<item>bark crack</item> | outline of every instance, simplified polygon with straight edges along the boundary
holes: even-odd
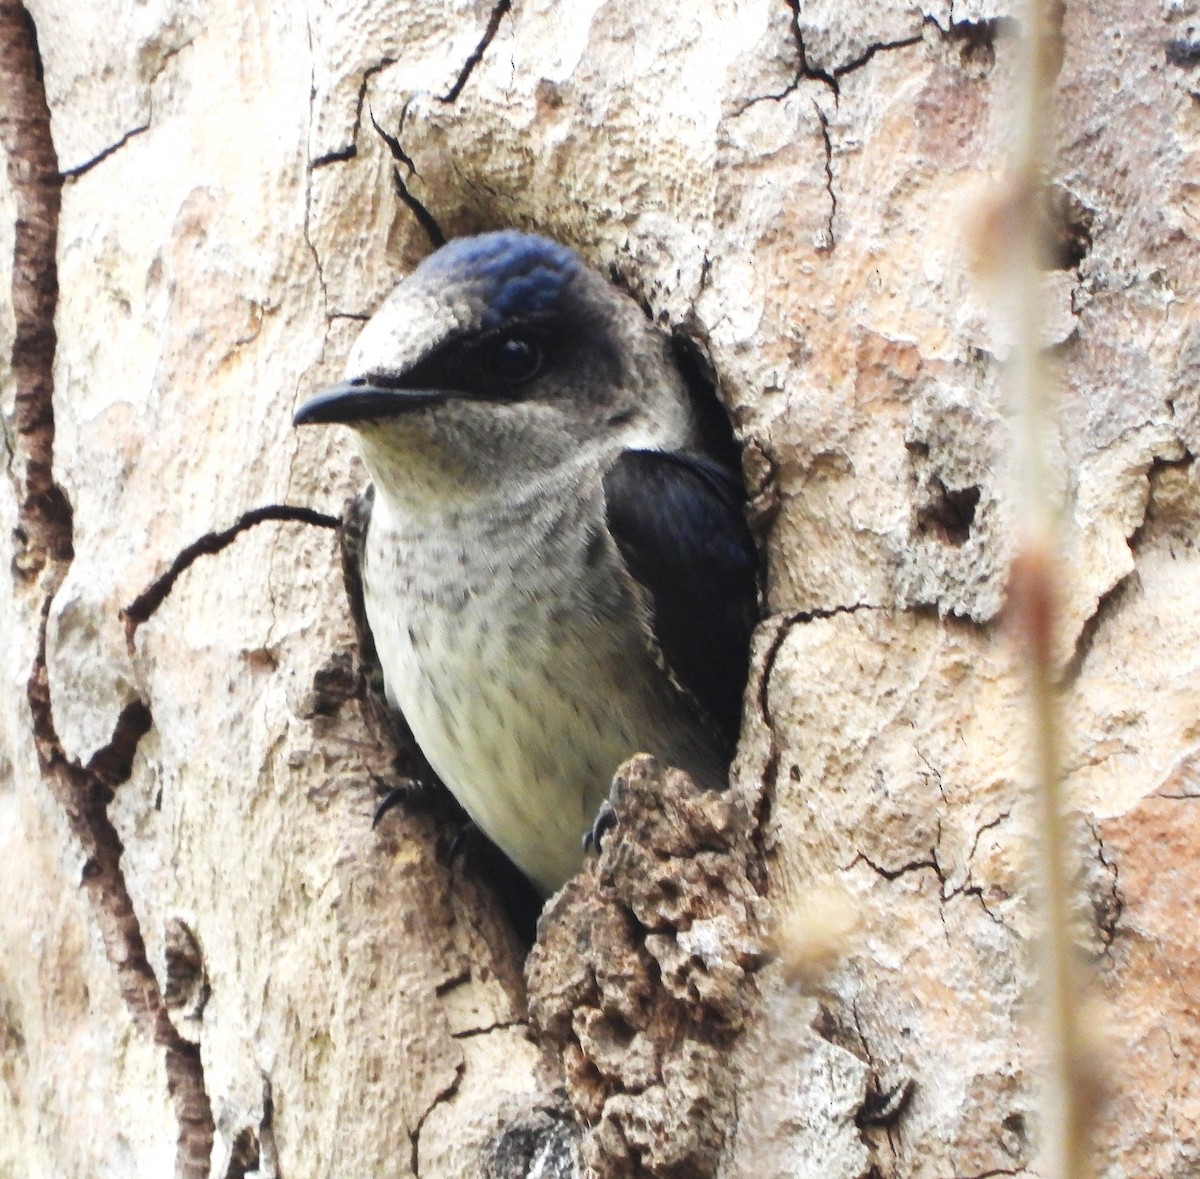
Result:
[[[801,0],[784,0],[793,15],[791,26],[798,57],[798,70],[795,86],[802,78],[818,81],[828,87],[836,99],[841,91],[835,75],[812,66],[809,62],[800,24],[801,10]]]
[[[949,800],[945,788],[943,776],[941,772],[924,751],[917,747],[915,751],[928,770],[936,785],[942,801],[948,806]],[[978,842],[978,833],[975,841]]]
[[[756,815],[755,839],[761,841],[776,795],[781,752],[775,729],[775,722],[769,702],[769,691],[778,655],[793,626],[814,621],[878,608],[865,602],[828,608],[815,608],[809,611],[796,612],[779,619],[762,659],[762,670],[754,696],[756,712],[768,737],[769,747],[762,773],[762,783]],[[757,846],[760,862],[765,859],[764,846]],[[769,620],[763,619],[760,626]]]
[[[387,147],[394,160],[393,182],[397,197],[411,212],[435,249],[445,244],[447,237],[433,214],[410,190],[406,177],[418,175],[414,162],[402,146],[401,137],[413,95],[402,106],[395,135],[386,131],[367,107],[372,126]],[[460,95],[497,33],[502,20],[511,10],[511,0],[499,0],[491,12],[483,34],[478,44],[468,57],[447,93],[438,96],[438,101],[452,105]],[[385,58],[381,63],[365,73],[360,88],[354,128],[354,143],[348,148],[323,156],[311,166],[316,167],[342,159],[352,158],[357,152],[356,141],[369,78],[393,62]]]
[[[1103,839],[1095,822],[1089,819],[1091,833],[1096,845],[1097,860],[1110,876],[1110,883],[1106,900],[1093,906],[1098,932],[1103,949],[1102,956],[1111,958],[1113,945],[1116,939],[1119,925],[1125,909],[1125,902],[1120,890],[1119,863],[1116,859],[1108,857]]]
[[[126,132],[118,139],[87,161],[65,170],[61,173],[63,180],[73,180],[86,173],[121,149],[131,140],[149,130],[151,124],[149,120],[143,124],[139,125]]]
[[[789,23],[790,35],[797,54],[797,64],[792,78],[780,91],[757,95],[748,99],[730,113],[729,118],[737,119],[758,103],[766,101],[777,102],[784,100],[796,91],[804,80],[815,81],[829,88],[836,98],[837,94],[837,81],[828,73],[811,68],[807,61],[806,51],[799,25],[799,0],[783,0],[793,16]]]
[[[862,53],[848,62],[834,68],[833,75],[835,80],[840,79],[864,67],[879,53],[910,47],[921,42],[923,38],[919,33],[909,37],[886,42],[879,42],[868,45]]]
[[[303,235],[313,259],[318,282],[322,292],[322,300],[326,309],[325,316],[327,322],[333,317],[328,313],[329,299],[329,292],[321,257],[316,245],[311,236],[311,207],[312,195],[311,172],[310,168],[310,181],[306,186],[303,225]]]
[[[361,128],[362,114],[366,100],[370,79],[395,63],[397,58],[383,57],[380,61],[364,70],[361,78],[356,103],[354,120],[348,145],[327,152],[311,161],[310,171],[338,162],[344,162],[356,157],[358,138]]]
[[[1080,629],[1071,658],[1064,667],[1060,680],[1064,686],[1074,685],[1081,675],[1085,663],[1093,648],[1098,633],[1105,622],[1116,612],[1127,593],[1137,584],[1138,576],[1136,567],[1122,576],[1098,598],[1095,608]]]
[[[311,212],[313,193],[312,175],[316,164],[309,162],[306,167],[303,222],[302,230],[305,243],[312,255],[318,281],[322,294],[326,322],[329,323],[329,292],[321,257],[311,233]],[[308,119],[308,134],[311,140],[314,123],[314,100],[316,95],[315,58],[313,43],[311,12],[306,17],[305,29],[308,43],[308,58],[310,62],[310,77]],[[356,129],[359,115],[359,110],[356,114]],[[356,151],[356,145],[352,142],[351,147]]]
[[[312,239],[312,173],[323,161],[307,163],[305,171],[304,214],[304,239],[312,258],[313,267],[316,271],[325,311],[325,322],[329,323],[329,283],[325,281],[325,267],[316,244]],[[309,12],[305,19],[305,34],[308,39],[308,60],[311,64],[308,74],[308,136],[311,140],[314,123],[313,101],[317,96],[317,58],[313,51],[312,34],[312,16]],[[361,102],[366,90],[366,77],[364,77],[359,94],[360,106],[354,111],[354,138],[350,144],[348,154],[340,154],[347,160],[358,153],[358,128],[362,113]],[[329,334],[326,330],[325,343],[329,343]],[[341,155],[334,151],[331,155]]]
[[[109,741],[83,766],[66,756],[54,725],[46,659],[46,629],[53,597],[47,594],[42,603],[35,664],[26,687],[34,740],[43,779],[63,813],[85,856],[82,877],[122,997],[138,1030],[164,1049],[168,1087],[179,1125],[176,1179],[207,1179],[214,1129],[198,1045],[184,1040],[171,1022],[161,988],[150,965],[141,931],[120,863],[124,847],[107,811],[116,787],[129,778],[140,740],[153,724],[149,708],[142,700],[133,700],[120,712]]]
[[[54,596],[67,574],[74,553],[71,505],[53,477],[53,366],[57,340],[53,321],[58,299],[57,240],[63,181],[50,133],[50,117],[35,24],[21,0],[0,0],[0,135],[7,153],[9,177],[17,208],[11,300],[16,324],[12,361],[15,395],[10,476],[15,482],[19,509],[13,574],[34,593],[39,621],[34,662],[27,680],[26,693],[41,776],[85,855],[82,880],[121,994],[136,1027],[164,1050],[168,1087],[178,1123],[176,1174],[181,1179],[203,1179],[208,1175],[214,1129],[198,1046],[185,1042],[172,1025],[159,985],[147,959],[145,945],[120,864],[123,847],[106,809],[116,787],[130,776],[138,744],[153,722],[148,706],[138,699],[126,705],[116,720],[109,742],[84,766],[66,756],[54,726],[46,654],[47,624]]]
[[[832,166],[833,148],[828,119],[818,103],[814,100],[814,106],[820,126],[824,148],[824,168],[827,192],[830,204],[826,230],[827,242],[824,246],[825,252],[830,251],[835,247],[834,225],[838,204],[834,183],[834,178]]]
[[[866,610],[877,610],[881,608],[871,603],[856,603],[848,605],[842,605],[825,608],[817,608],[807,611],[799,611],[788,617],[788,625],[807,623],[817,620],[831,619],[839,616],[853,614]]]
[[[125,627],[127,643],[132,647],[137,629],[153,615],[169,595],[178,579],[199,557],[219,553],[245,531],[264,521],[295,522],[334,529],[340,528],[341,521],[336,517],[302,506],[282,504],[261,506],[243,513],[233,525],[223,530],[205,534],[181,550],[167,570],[158,577],[121,612]]]
[[[400,138],[410,105],[411,98],[402,108],[395,136],[386,132],[370,111],[372,125],[391,153],[395,162],[393,170],[393,180],[397,195],[412,213],[435,249],[445,244],[447,237],[430,211],[409,189],[401,171],[401,164],[407,169],[410,176],[418,174],[412,159],[404,150],[400,142]]]
[[[460,1040],[471,1039],[498,1031],[508,1030],[514,1028],[528,1028],[528,1020],[522,1019],[512,1019],[514,1020],[498,1021],[489,1025],[457,1031],[451,1033],[453,1039]]]
[[[968,865],[972,864],[978,849],[980,841],[984,833],[999,826],[1011,817],[1011,809],[1005,809],[993,818],[979,827],[976,831],[972,846],[967,858]]]
[[[498,31],[501,20],[511,9],[511,0],[499,0],[489,16],[489,20],[480,42],[468,57],[456,80],[446,94],[439,97],[442,102],[453,103],[459,96]]]
[[[984,833],[997,827],[1011,818],[1011,809],[1006,809],[992,819],[978,827],[968,856],[966,877],[962,885],[951,890],[942,897],[944,910],[944,903],[961,896],[974,898],[989,919],[1011,933],[1012,929],[1004,919],[990,908],[985,897],[983,887],[973,882],[973,865],[980,841]]]
[[[1179,790],[1160,790],[1155,792],[1154,796],[1165,800],[1176,801],[1194,801],[1200,798],[1200,793],[1192,792],[1183,789]]]
[[[762,786],[759,803],[755,817],[754,835],[757,845],[756,849],[760,862],[765,862],[765,831],[767,822],[776,797],[781,752],[769,700],[769,690],[778,654],[790,630],[789,622],[785,620],[779,624],[762,659],[762,671],[755,698],[758,714],[768,738],[769,748],[761,776]]]
[[[931,847],[929,858],[910,861],[894,868],[889,868],[874,862],[863,852],[858,852],[852,861],[844,866],[841,871],[849,871],[862,862],[880,877],[890,882],[912,873],[925,870],[931,870],[943,886],[946,882],[944,874],[936,858],[936,850]]]
[[[409,1133],[411,1152],[411,1169],[414,1176],[420,1176],[419,1155],[420,1136],[426,1121],[438,1106],[452,1099],[459,1089],[465,1070],[465,1062],[459,1061],[455,1067],[455,1076],[447,1086],[437,1094],[418,1120],[417,1125]]]

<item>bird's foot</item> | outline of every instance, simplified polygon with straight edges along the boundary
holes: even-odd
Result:
[[[592,852],[599,854],[604,837],[618,824],[618,818],[615,810],[610,800],[605,800],[601,805],[592,824],[583,837],[582,843],[585,853]]]
[[[450,865],[459,855],[469,853],[479,833],[479,829],[472,819],[466,818],[461,823],[453,834],[445,855],[445,862]]]
[[[387,813],[398,806],[410,802],[423,788],[421,783],[415,779],[405,778],[397,785],[390,788],[379,803],[375,811],[372,823],[372,829],[376,828]]]

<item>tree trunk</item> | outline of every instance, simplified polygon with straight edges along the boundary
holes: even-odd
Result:
[[[3,483],[0,748],[0,1176],[409,1176],[899,1177],[1036,1173],[1040,1112],[1026,715],[1016,654],[1001,624],[1012,545],[1003,337],[970,258],[986,241],[1008,136],[1015,8],[980,2],[926,5],[740,0],[670,10],[643,0],[271,5],[0,0],[0,123],[9,179],[0,189],[0,352],[8,479]],[[621,836],[550,904],[527,968],[499,900],[432,809],[401,808],[372,829],[373,807],[402,764],[361,667],[334,528],[364,476],[345,431],[292,432],[296,402],[336,377],[360,324],[437,238],[512,224],[573,245],[709,360],[742,445],[768,586],[731,792],[711,795],[641,759],[619,778]],[[1101,999],[1097,1174],[1200,1174],[1198,764],[1200,338],[1197,209],[1200,51],[1195,5],[1104,0],[1062,8],[1045,325],[1060,388],[1055,456],[1065,552],[1059,633],[1067,782],[1077,816],[1081,946]]]

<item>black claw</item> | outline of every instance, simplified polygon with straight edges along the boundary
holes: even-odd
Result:
[[[603,837],[617,825],[618,820],[615,810],[609,801],[605,800],[601,805],[591,827],[585,832],[582,842],[585,853],[594,851],[599,854]]]
[[[372,822],[372,829],[376,828],[382,819],[389,811],[406,802],[412,797],[414,783],[407,781],[402,784],[389,790],[377,807]]]
[[[446,854],[446,864],[452,864],[459,854],[465,851],[477,833],[478,829],[473,821],[465,820],[454,834]]]

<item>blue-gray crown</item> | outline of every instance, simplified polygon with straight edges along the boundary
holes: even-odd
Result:
[[[419,270],[471,285],[473,295],[483,306],[482,327],[489,330],[509,319],[553,309],[563,289],[583,267],[574,251],[544,237],[512,230],[455,239],[424,260]]]

